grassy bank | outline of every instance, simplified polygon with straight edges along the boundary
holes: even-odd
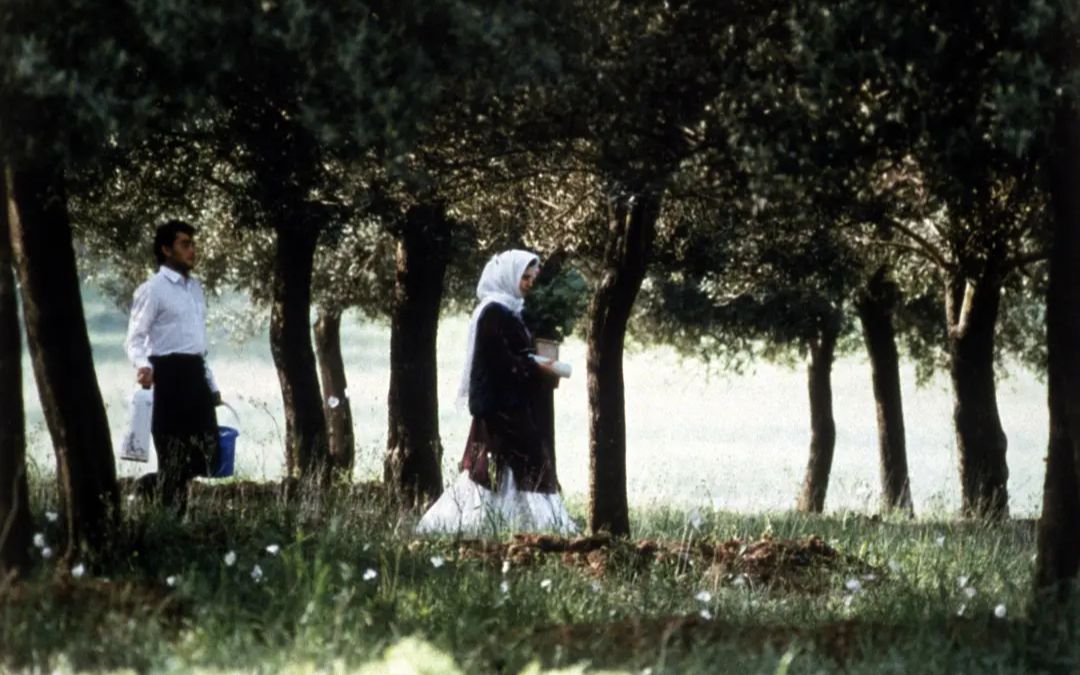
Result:
[[[430,665],[433,672],[519,672],[533,664],[546,669],[584,666],[641,672],[1027,672],[1080,670],[1076,629],[1036,629],[1030,592],[1035,532],[1030,520],[992,527],[945,521],[878,520],[855,514],[813,519],[789,514],[757,516],[658,510],[635,514],[635,540],[627,542],[505,538],[484,542],[415,539],[409,532],[415,515],[398,511],[371,485],[313,500],[298,498],[275,485],[229,484],[200,489],[184,522],[133,501],[115,539],[114,556],[84,560],[72,575],[43,554],[56,535],[49,489],[35,489],[41,534],[38,570],[26,581],[3,589],[0,599],[0,664],[9,669],[257,670],[390,669],[387,659]]]

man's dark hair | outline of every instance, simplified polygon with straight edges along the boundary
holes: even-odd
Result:
[[[165,260],[165,256],[162,250],[163,246],[173,247],[176,238],[179,233],[184,233],[193,238],[196,233],[196,228],[181,220],[174,219],[166,222],[158,227],[156,231],[154,243],[154,255],[158,265],[163,264]]]

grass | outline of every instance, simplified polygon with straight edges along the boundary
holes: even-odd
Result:
[[[367,668],[372,672],[521,672],[528,668],[588,668],[657,673],[966,672],[1076,672],[1080,667],[1080,644],[1074,622],[1043,623],[1030,595],[1035,534],[1031,521],[1010,521],[997,526],[942,520],[883,520],[850,513],[820,518],[784,513],[750,516],[722,512],[660,509],[634,512],[635,542],[612,542],[599,569],[576,563],[565,554],[522,553],[524,542],[506,539],[502,548],[444,539],[415,539],[410,532],[417,515],[399,510],[369,483],[314,499],[288,498],[272,486],[225,484],[200,488],[184,521],[132,501],[109,556],[83,560],[84,574],[78,578],[44,559],[30,577],[0,594],[0,669],[24,670],[251,671],[350,671]],[[787,567],[766,582],[754,573],[742,577],[755,542],[776,543],[816,536],[837,555],[826,563],[778,557]],[[732,538],[752,547],[724,565],[700,552]],[[37,516],[53,509],[51,489],[39,482],[34,490]],[[675,555],[641,555],[643,539],[666,544]],[[46,543],[57,536],[54,522],[38,517]]]

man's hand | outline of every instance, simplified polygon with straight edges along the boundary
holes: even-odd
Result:
[[[142,367],[137,370],[137,382],[145,389],[151,388],[153,384],[153,369],[148,367]]]
[[[214,407],[221,406],[223,403],[222,395],[220,391],[213,391],[212,394],[212,399]]]

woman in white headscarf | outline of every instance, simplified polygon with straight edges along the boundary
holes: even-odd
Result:
[[[422,518],[416,529],[422,533],[495,533],[499,530],[577,532],[560,496],[552,443],[538,425],[533,405],[539,387],[552,387],[557,375],[551,366],[534,360],[533,340],[521,317],[525,296],[530,291],[539,270],[539,257],[527,251],[511,250],[496,255],[486,264],[477,287],[478,306],[473,310],[468,333],[465,366],[458,392],[459,400],[467,401],[473,417],[459,476]]]

